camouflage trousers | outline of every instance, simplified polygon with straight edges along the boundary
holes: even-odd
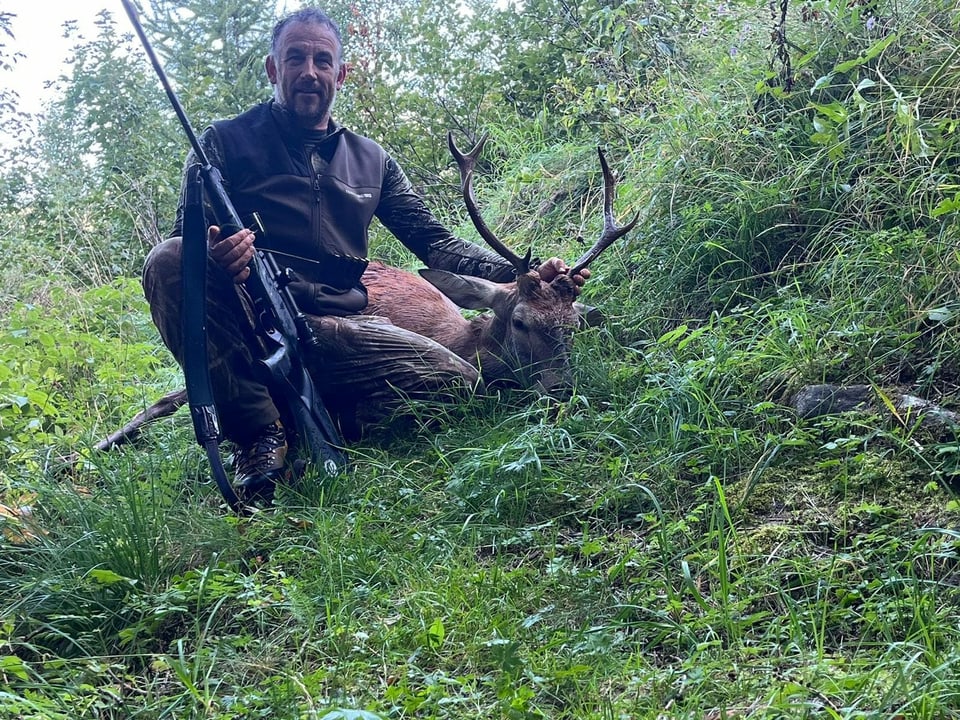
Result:
[[[371,424],[383,422],[409,401],[462,400],[482,384],[476,368],[431,339],[395,326],[385,318],[359,315],[347,317],[307,316],[315,337],[308,347],[302,349],[306,364],[326,406],[337,419],[345,436],[353,439]],[[281,416],[257,363],[262,352],[254,330],[252,304],[244,289],[211,264],[207,272],[207,332],[210,377],[222,430],[227,438],[242,445],[251,440],[260,428]],[[181,238],[169,238],[152,249],[145,261],[142,282],[152,317],[167,348],[182,367],[183,363]]]

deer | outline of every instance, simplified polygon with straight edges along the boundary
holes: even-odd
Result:
[[[436,269],[421,269],[418,275],[377,262],[370,263],[362,278],[370,299],[366,314],[385,316],[395,325],[433,339],[479,369],[486,387],[520,387],[561,399],[569,397],[573,386],[570,359],[574,330],[584,322],[576,301],[577,291],[572,278],[595,261],[605,249],[632,230],[639,219],[639,212],[626,225],[616,225],[613,209],[616,182],[601,148],[597,148],[604,180],[603,229],[598,240],[564,273],[545,283],[531,266],[532,248],[522,257],[513,252],[492,232],[483,219],[474,196],[473,179],[476,163],[489,135],[485,133],[468,153],[460,150],[449,132],[447,144],[459,168],[463,201],[477,232],[493,250],[512,265],[517,279],[504,284]],[[461,309],[488,311],[466,320]]]
[[[556,399],[568,398],[573,388],[570,358],[574,330],[585,321],[575,302],[577,293],[572,277],[588,267],[604,250],[633,229],[639,219],[639,212],[626,225],[616,225],[613,209],[616,182],[601,148],[597,149],[604,179],[603,228],[599,239],[564,273],[545,283],[531,266],[532,248],[522,257],[514,253],[488,228],[481,215],[473,191],[473,178],[476,162],[489,136],[485,133],[470,152],[462,153],[448,132],[448,146],[459,167],[462,197],[474,226],[485,242],[514,268],[516,280],[504,284],[436,269],[422,269],[416,274],[375,261],[370,263],[361,278],[370,299],[365,314],[382,316],[399,327],[433,339],[477,368],[487,388],[502,386],[532,389]],[[121,428],[96,444],[94,449],[104,451],[136,439],[145,425],[172,414],[188,401],[185,389],[168,393]],[[461,310],[490,310],[466,320]]]

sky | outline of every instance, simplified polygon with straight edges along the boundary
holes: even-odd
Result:
[[[13,14],[12,27],[14,39],[4,38],[7,49],[21,52],[26,56],[19,59],[13,71],[0,72],[0,85],[15,90],[19,95],[22,110],[36,113],[51,96],[49,91],[44,90],[44,82],[56,79],[63,72],[64,62],[70,53],[70,44],[62,36],[62,24],[69,20],[76,20],[87,38],[93,35],[95,18],[102,9],[109,9],[118,23],[129,23],[120,0],[0,0],[0,12]]]

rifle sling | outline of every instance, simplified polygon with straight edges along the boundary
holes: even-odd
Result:
[[[206,451],[216,483],[223,497],[231,509],[238,514],[247,514],[248,510],[238,497],[228,479],[219,450],[220,428],[210,380],[206,332],[207,254],[207,225],[203,207],[204,187],[199,165],[194,165],[188,171],[183,200],[184,212],[181,261],[182,269],[183,304],[181,313],[184,339],[183,368],[189,405],[197,441]]]

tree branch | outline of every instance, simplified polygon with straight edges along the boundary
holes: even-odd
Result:
[[[120,429],[97,443],[93,448],[98,451],[105,451],[126,443],[132,442],[139,436],[143,426],[160,419],[171,415],[187,402],[187,394],[185,388],[166,394],[152,405],[139,413]]]

